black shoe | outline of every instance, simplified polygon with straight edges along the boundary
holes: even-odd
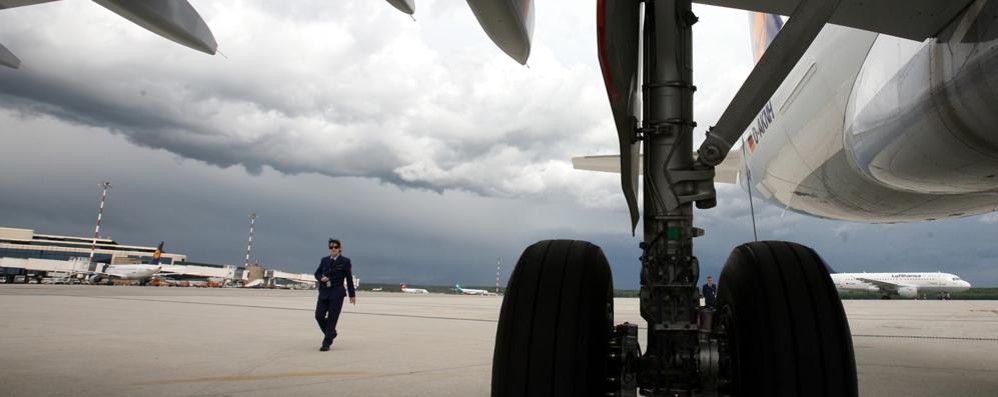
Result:
[[[319,350],[325,352],[323,351],[328,351],[330,350],[330,346],[324,345],[322,346],[321,346]]]

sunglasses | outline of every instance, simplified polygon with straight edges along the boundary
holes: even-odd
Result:
[[[339,249],[342,247],[338,246],[329,246],[330,249]]]

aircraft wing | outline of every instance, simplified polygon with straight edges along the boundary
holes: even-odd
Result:
[[[116,274],[108,273],[104,271],[82,271],[75,274],[81,274],[85,275],[88,280],[94,277],[99,277],[106,278],[112,280],[122,279],[120,275]]]
[[[42,3],[56,1],[54,0],[0,0],[0,9],[13,8],[30,5],[33,5]]]
[[[145,0],[141,1],[127,0],[94,0],[94,2],[146,29],[165,38],[190,48],[209,54],[215,54],[217,50],[217,44],[211,31],[205,22],[191,4],[184,0]],[[22,62],[10,51],[0,44],[0,65],[16,69]],[[0,0],[0,10],[49,2],[55,0]],[[400,0],[409,3],[413,0]]]
[[[595,155],[593,156],[584,156],[572,158],[573,168],[583,170],[616,173],[620,173],[620,155]],[[733,150],[725,157],[724,161],[715,167],[715,182],[720,183],[737,184],[739,180],[739,176],[743,169],[743,156],[741,150]],[[639,155],[638,161],[639,165],[638,170],[638,175],[643,174],[643,155]]]
[[[865,278],[857,277],[856,279],[860,281],[874,285],[878,288],[883,292],[896,292],[900,288],[904,286],[899,284],[894,283],[876,280]]]
[[[16,69],[20,67],[21,61],[14,54],[1,44],[0,45],[0,66],[3,66]],[[56,0],[0,0],[0,10],[37,4],[54,1]]]
[[[928,0],[842,0],[837,9],[831,16],[829,23],[920,41],[937,36],[944,27],[974,0],[952,0],[948,1]],[[781,15],[791,15],[801,0],[693,0],[695,3]]]

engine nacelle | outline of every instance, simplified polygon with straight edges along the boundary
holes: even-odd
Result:
[[[917,288],[913,286],[905,286],[907,287],[902,287],[898,289],[897,294],[903,298],[917,298],[918,294]]]
[[[996,77],[985,72],[998,68],[998,41],[908,43],[900,39],[881,36],[874,45],[855,83],[846,114],[845,148],[853,164],[878,183],[895,190],[939,194],[976,194],[998,190],[998,135],[993,134],[998,121],[998,89],[991,83]]]

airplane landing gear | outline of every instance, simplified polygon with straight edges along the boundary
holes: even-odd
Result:
[[[638,220],[636,193],[638,169],[643,169],[643,234],[640,282],[640,312],[648,327],[644,353],[637,347],[636,325],[612,326],[612,285],[609,266],[598,246],[578,241],[542,241],[526,249],[512,275],[500,315],[493,366],[492,396],[522,396],[635,395],[636,388],[651,396],[731,395],[752,396],[853,396],[858,393],[851,335],[839,297],[821,259],[809,248],[789,242],[756,242],[737,247],[727,261],[718,283],[719,310],[708,315],[712,327],[706,325],[697,309],[699,262],[694,254],[693,239],[705,233],[693,225],[694,208],[707,209],[716,206],[715,169],[742,130],[733,128],[756,113],[751,107],[758,88],[775,88],[784,75],[819,31],[805,29],[827,21],[837,2],[806,2],[781,34],[784,57],[768,63],[778,73],[760,74],[759,84],[742,95],[726,129],[708,133],[707,142],[693,158],[693,106],[692,25],[698,22],[689,0],[599,1],[603,22],[618,29],[601,30],[601,60],[621,145],[622,185],[635,228]],[[640,103],[641,119],[634,112],[633,103]],[[644,8],[643,23],[639,22],[639,1]],[[635,49],[639,33],[642,37],[640,54]],[[640,89],[641,102],[631,102]]]

